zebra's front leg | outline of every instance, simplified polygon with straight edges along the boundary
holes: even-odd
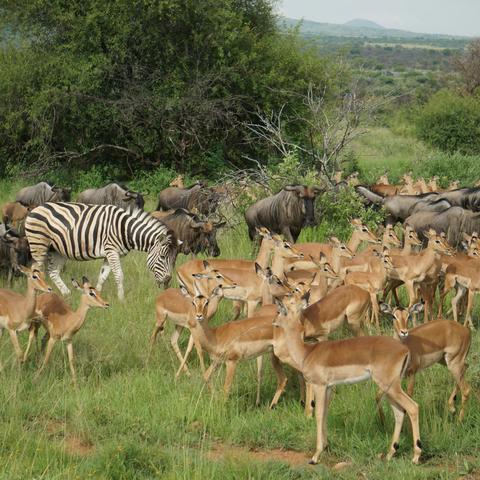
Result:
[[[107,279],[111,271],[111,267],[107,259],[104,259],[104,262],[101,268],[96,288],[99,291],[101,291],[104,283]]]
[[[65,264],[67,259],[56,252],[52,252],[48,257],[48,261],[47,270],[48,274],[54,283],[63,295],[70,295],[70,290],[63,281],[60,275],[62,269]]]
[[[114,277],[117,284],[118,292],[118,297],[120,301],[124,301],[124,290],[123,283],[124,277],[123,272],[121,266],[119,253],[115,251],[107,251],[106,254],[106,259],[108,263],[110,268],[113,272]]]

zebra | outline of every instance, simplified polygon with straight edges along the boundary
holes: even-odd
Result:
[[[73,259],[81,261],[103,258],[104,262],[101,268],[96,289],[100,291],[111,270],[117,284],[119,300],[124,300],[123,274],[119,258],[133,249],[147,252],[147,266],[153,273],[158,285],[168,283],[174,266],[178,250],[178,243],[174,233],[163,223],[142,210],[128,211],[113,205],[90,205],[69,202],[47,203],[32,210],[25,221],[25,231],[30,247],[33,260],[41,269],[47,260],[47,270],[50,277],[64,296],[71,292],[61,278],[60,272],[67,259]]]

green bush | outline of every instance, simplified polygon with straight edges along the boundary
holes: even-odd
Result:
[[[451,153],[458,151],[465,154],[480,154],[480,101],[472,97],[463,97],[451,91],[443,90],[433,96],[420,112],[417,121],[417,130],[418,136],[432,146]]]

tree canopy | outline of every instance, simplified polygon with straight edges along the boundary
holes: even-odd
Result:
[[[263,146],[250,140],[246,123],[258,112],[278,110],[287,103],[285,114],[298,115],[305,107],[299,94],[305,92],[310,84],[333,85],[335,67],[309,49],[293,32],[279,32],[272,0],[79,0],[68,2],[60,0],[5,0],[2,7],[12,41],[4,43],[1,51],[0,90],[0,154],[9,162],[49,167],[66,162],[75,169],[96,163],[115,164],[124,172],[163,165],[183,171],[206,174],[221,167],[225,161],[241,166],[245,153],[259,155]]]

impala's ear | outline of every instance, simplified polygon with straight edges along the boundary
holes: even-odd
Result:
[[[309,305],[310,294],[310,290],[308,290],[301,298],[302,305],[302,309],[304,309],[308,307]]]
[[[256,274],[263,278],[265,277],[265,273],[262,267],[256,262],[255,263],[255,270]]]
[[[390,305],[385,303],[381,303],[380,306],[380,311],[385,314],[389,315],[394,316],[392,309]]]
[[[75,288],[79,290],[83,291],[83,289],[77,281],[73,278],[72,277],[71,281],[74,287]]]
[[[205,270],[210,271],[211,271],[211,267],[209,262],[207,260],[203,260],[203,265]]]
[[[180,290],[182,295],[186,297],[191,297],[190,293],[188,291],[184,285],[180,284]]]

